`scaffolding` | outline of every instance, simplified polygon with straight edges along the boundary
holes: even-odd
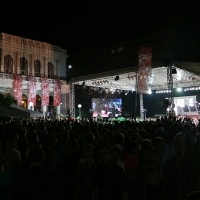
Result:
[[[168,106],[168,110],[167,114],[170,116],[175,116],[175,112],[174,109],[175,105],[174,104],[173,89],[173,75],[172,75],[173,73],[172,72],[174,69],[172,61],[167,60],[169,61],[166,62],[167,68],[167,80],[168,90],[172,92],[169,92],[168,103],[169,101]]]

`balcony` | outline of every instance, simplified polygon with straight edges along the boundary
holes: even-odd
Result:
[[[3,80],[7,79],[5,80],[12,79],[13,81],[14,77],[13,79],[13,74],[2,73],[1,71],[0,75],[0,79],[5,79]],[[48,78],[49,84],[53,84],[53,79],[58,78],[58,77],[54,75],[53,78]],[[30,77],[26,75],[22,75],[22,80],[24,81],[28,81],[28,77]],[[41,74],[41,77],[35,77],[37,83],[38,82],[42,82],[41,78],[43,77]]]

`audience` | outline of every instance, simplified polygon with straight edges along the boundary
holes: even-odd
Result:
[[[174,118],[163,117],[154,121],[135,122],[134,120],[128,120],[121,122],[112,121],[112,123],[103,119],[96,122],[92,120],[85,121],[83,120],[79,121],[67,119],[63,120],[30,119],[16,120],[1,120],[0,123],[0,199],[31,199],[44,199],[99,200],[112,199],[127,200],[131,192],[136,194],[137,183],[148,186],[146,192],[152,189],[159,190],[159,196],[163,184],[167,190],[174,185],[169,177],[173,176],[176,180],[173,183],[182,183],[187,186],[190,175],[184,175],[189,168],[182,165],[182,161],[189,157],[194,159],[194,172],[196,176],[196,186],[200,186],[200,137],[199,128],[194,125],[191,120],[182,120]],[[180,186],[178,192],[184,192]],[[154,198],[150,195],[144,199]],[[134,183],[135,189],[129,186]],[[137,191],[141,195],[145,191]]]

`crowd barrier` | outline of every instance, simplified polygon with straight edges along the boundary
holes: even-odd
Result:
[[[198,189],[199,183],[200,161],[200,156],[191,156],[193,157],[188,157],[172,163],[168,163],[163,166],[154,166],[142,169],[138,171],[133,174],[127,174],[128,183],[129,189],[129,200],[153,200],[151,199],[162,200],[183,199],[189,193],[197,189]]]
[[[162,166],[145,166],[137,170],[131,174],[127,174],[129,200],[184,200],[187,194],[199,189],[200,191],[200,156],[193,156],[191,157],[187,157],[171,163],[168,163]],[[93,191],[90,200],[97,200],[97,191]]]

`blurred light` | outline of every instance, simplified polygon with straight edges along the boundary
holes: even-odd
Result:
[[[177,87],[177,91],[180,92],[182,91],[182,88],[179,87],[178,89]]]

